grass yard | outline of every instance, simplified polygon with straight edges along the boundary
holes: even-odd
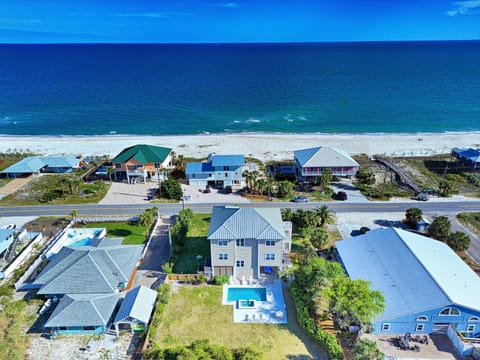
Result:
[[[83,228],[106,228],[107,236],[111,238],[116,238],[120,237],[124,238],[122,244],[127,245],[143,245],[146,239],[145,232],[145,227],[135,222],[101,222],[97,223],[90,223],[83,225],[77,226]]]
[[[48,204],[50,205],[73,204],[98,203],[107,193],[110,185],[103,182],[94,182],[89,183],[81,182],[78,187],[78,194],[69,194],[67,188],[62,189],[59,180],[66,175],[56,174],[47,174],[34,178],[14,193],[2,198],[0,202],[2,205],[13,206],[36,205]]]
[[[189,344],[195,340],[208,338],[212,343],[234,348],[245,346],[250,346],[262,352],[265,359],[323,359],[321,348],[303,333],[297,322],[294,307],[289,296],[286,297],[288,324],[283,325],[261,324],[241,324],[233,323],[233,307],[221,305],[222,287],[210,285],[207,286],[182,286],[172,295],[163,315],[162,322],[158,329],[156,343],[161,347],[170,347]]]
[[[206,256],[210,256],[210,245],[206,237],[207,237],[210,222],[211,214],[203,214],[195,213],[188,231],[185,243],[173,268],[173,272],[179,274],[196,274],[197,270],[198,262],[195,257],[201,254],[204,260]]]
[[[462,213],[457,215],[457,219],[464,225],[468,228],[478,236],[480,236],[480,212],[473,212],[471,213]]]

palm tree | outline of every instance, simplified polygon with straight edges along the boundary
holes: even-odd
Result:
[[[322,206],[314,210],[319,219],[320,225],[322,227],[327,223],[328,223],[333,220],[335,212],[326,205],[322,205]]]
[[[78,210],[75,209],[71,211],[70,215],[72,218],[73,223],[76,223],[78,214]]]
[[[269,177],[267,177],[266,182],[266,188],[267,194],[269,197],[272,196],[274,188],[274,187],[276,184],[275,180],[273,178]]]
[[[267,185],[267,183],[265,179],[261,178],[256,181],[256,186],[255,186],[257,191],[259,195],[263,195],[264,191],[265,192]]]

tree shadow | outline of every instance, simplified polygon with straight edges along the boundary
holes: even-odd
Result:
[[[401,221],[396,220],[396,221],[384,219],[378,219],[373,222],[376,224],[385,227],[393,227],[397,228],[408,229],[408,226]]]
[[[463,166],[460,162],[456,161],[453,162],[445,160],[435,160],[427,159],[429,160],[424,160],[424,165],[429,171],[438,175],[443,175],[447,169],[448,173],[462,173],[463,171]]]
[[[108,234],[109,236],[112,235],[116,237],[124,237],[124,238],[128,236],[133,234],[132,231],[125,229],[112,229],[114,230],[109,230]]]

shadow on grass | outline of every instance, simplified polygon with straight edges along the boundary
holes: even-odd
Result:
[[[288,328],[287,329],[296,335],[303,343],[309,352],[313,357],[313,359],[320,360],[326,360],[327,357],[323,350],[310,336],[305,333],[298,322],[298,318],[293,299],[288,288],[283,289],[284,298],[287,310],[287,314],[288,324],[284,325]],[[291,359],[311,359],[310,357],[306,357],[303,355],[300,356],[296,355],[290,355],[286,358]]]
[[[109,236],[122,237],[126,237],[133,234],[132,231],[131,231],[127,229],[112,229],[107,231]]]
[[[210,256],[210,244],[206,237],[187,237],[184,245],[179,255],[178,259],[173,268],[173,273],[196,274],[199,262],[196,258],[198,254],[202,256],[201,262],[206,258],[204,257]]]

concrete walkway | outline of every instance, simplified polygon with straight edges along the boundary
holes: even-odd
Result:
[[[8,195],[16,191],[26,184],[31,180],[32,180],[32,176],[30,176],[26,178],[16,178],[11,180],[6,184],[2,187],[0,189],[0,198],[4,196]]]

